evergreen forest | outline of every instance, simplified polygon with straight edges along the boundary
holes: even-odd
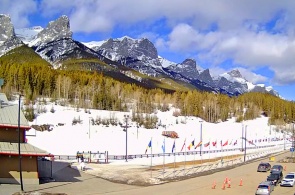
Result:
[[[26,46],[21,46],[0,57],[0,78],[4,78],[4,85],[1,90],[6,94],[8,98],[12,98],[13,94],[18,92],[22,92],[26,99],[26,104],[30,104],[40,98],[49,98],[54,102],[58,102],[63,105],[73,105],[77,108],[86,109],[94,109],[118,111],[123,111],[134,110],[133,120],[139,120],[141,113],[147,114],[155,112],[155,110],[167,111],[171,105],[179,109],[179,112],[174,115],[193,116],[199,117],[208,122],[216,123],[227,120],[232,117],[236,117],[238,122],[254,119],[262,115],[269,116],[269,125],[282,125],[289,124],[295,121],[295,103],[266,93],[247,93],[234,97],[229,97],[225,95],[195,90],[187,87],[183,87],[175,90],[155,87],[145,87],[141,85],[114,78],[102,71],[93,71],[81,68],[65,68],[54,69],[47,61],[43,59],[30,48]],[[81,60],[71,59],[70,65],[68,61],[66,66],[71,67],[71,63],[76,67]]]

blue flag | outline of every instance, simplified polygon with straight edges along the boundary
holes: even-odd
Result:
[[[148,149],[152,147],[152,141],[151,139],[146,149],[145,154],[146,154]]]
[[[172,154],[174,152],[175,146],[175,139],[172,147]]]
[[[163,141],[162,150],[164,154],[165,152],[165,138]]]

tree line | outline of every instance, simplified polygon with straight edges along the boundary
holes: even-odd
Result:
[[[2,92],[6,93],[8,98],[12,96],[13,93],[22,91],[26,98],[28,104],[41,97],[46,97],[65,105],[71,104],[78,108],[107,110],[118,111],[127,111],[132,109],[135,113],[133,120],[139,120],[143,118],[142,113],[150,114],[158,110],[167,111],[171,105],[179,109],[182,116],[194,116],[199,117],[208,122],[216,123],[227,120],[232,117],[236,117],[238,121],[249,120],[257,118],[262,114],[269,117],[269,124],[275,125],[282,125],[295,121],[295,102],[284,100],[271,94],[254,92],[250,93],[246,93],[236,97],[231,97],[221,94],[217,94],[195,90],[177,90],[173,92],[166,92],[161,89],[147,89],[137,85],[118,81],[100,72],[82,70],[55,69],[28,47],[23,46],[1,57],[0,58],[0,78],[4,79],[5,83],[2,88]]]

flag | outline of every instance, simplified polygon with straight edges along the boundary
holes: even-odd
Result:
[[[196,145],[195,149],[200,146],[202,145],[202,141],[201,141]]]
[[[247,140],[245,137],[241,138],[250,144],[257,146],[253,143],[253,139],[251,142],[251,140]]]
[[[232,145],[233,140],[230,140],[232,141],[228,144],[231,145]]]
[[[193,140],[188,147],[188,150],[190,150],[190,148],[194,146],[194,140]]]
[[[212,142],[212,145],[216,147],[217,141],[217,140],[214,142]]]
[[[145,155],[146,154],[148,149],[152,147],[152,141],[151,139],[145,151]]]
[[[228,140],[223,144],[221,145],[224,146],[228,145]]]
[[[175,139],[172,147],[172,154],[174,152],[175,146]]]
[[[237,143],[237,139],[234,143],[235,146]]]
[[[208,143],[204,144],[204,147],[208,147],[210,144],[210,140]]]
[[[165,152],[165,138],[163,141],[162,150],[164,154]]]
[[[182,145],[181,152],[185,146],[186,138],[184,141],[183,147]]]
[[[252,141],[248,141],[249,143],[249,144],[257,146],[255,145],[257,144],[254,144],[253,140]]]

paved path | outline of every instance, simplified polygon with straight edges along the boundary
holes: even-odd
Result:
[[[25,192],[29,192],[33,191],[53,193],[64,193],[68,195],[88,195],[103,194],[118,191],[123,193],[124,191],[138,188],[140,187],[121,184],[117,184],[79,171],[68,167],[66,167],[53,174],[53,176],[56,181],[42,184],[38,185],[24,185]],[[20,185],[0,184],[0,195],[12,195],[12,194],[20,191]]]
[[[25,191],[35,191],[57,193],[64,193],[68,195],[84,195],[107,194],[138,194],[142,195],[159,194],[173,194],[183,194],[187,195],[191,194],[206,195],[208,194],[213,195],[223,195],[234,194],[245,195],[254,194],[258,184],[262,181],[264,181],[269,173],[257,173],[257,167],[260,161],[256,161],[248,164],[225,171],[214,173],[210,175],[203,176],[182,181],[168,183],[160,185],[145,187],[141,187],[122,184],[113,183],[68,167],[62,169],[54,174],[55,182],[47,183],[39,185],[25,185],[24,187]],[[20,185],[1,185],[0,187],[0,194],[9,195],[20,190]],[[295,188],[289,188],[277,186],[272,194],[273,195],[287,195],[294,194]],[[294,171],[295,173],[295,163],[279,163],[287,167],[287,171],[284,171],[284,175],[289,172]],[[229,186],[226,186],[225,190],[221,189],[223,181],[227,177],[231,179],[231,188],[226,188]],[[289,152],[276,156],[276,160],[281,159],[290,154]],[[211,189],[213,181],[216,181],[216,189]],[[241,187],[239,186],[241,178],[243,182]],[[271,164],[279,164],[276,162],[271,162]],[[262,160],[268,162],[268,158]]]

